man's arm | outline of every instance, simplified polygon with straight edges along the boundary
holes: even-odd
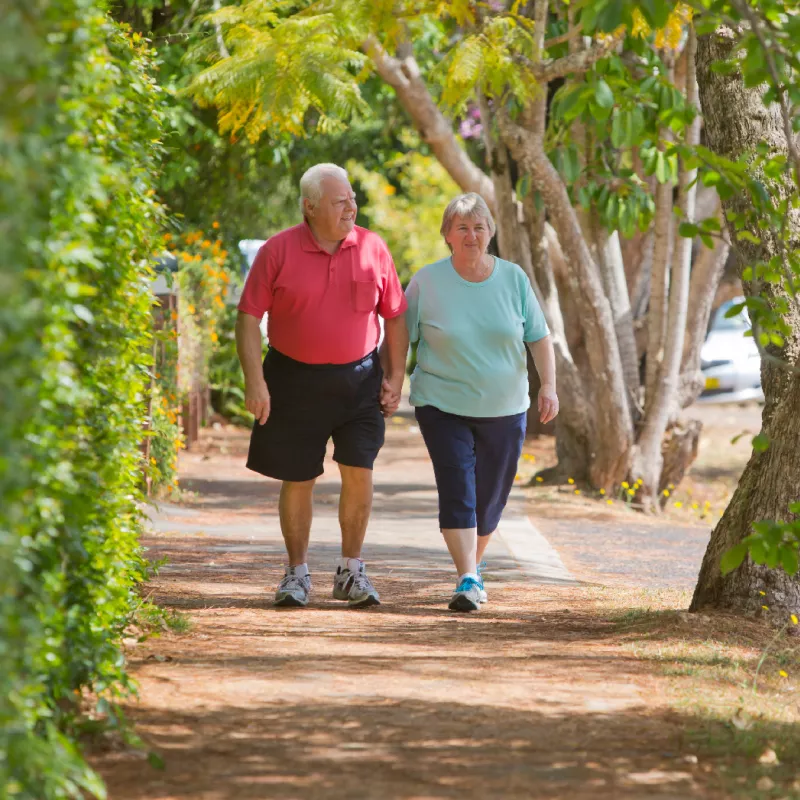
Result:
[[[380,351],[380,358],[384,373],[384,378],[381,396],[381,403],[385,416],[389,416],[394,413],[399,405],[400,395],[405,375],[405,370],[409,345],[409,335],[404,312],[397,316],[384,320],[384,339]]]
[[[555,359],[551,336],[547,335],[535,342],[528,342],[527,344],[532,356],[540,379],[541,385],[538,396],[538,410],[540,414],[540,421],[545,424],[555,418],[559,410],[559,403],[556,391]]]
[[[262,426],[267,421],[270,411],[270,398],[266,382],[263,377],[262,360],[262,336],[260,328],[260,322],[256,317],[239,310],[235,328],[237,352],[245,378],[245,405],[247,409],[258,421]]]

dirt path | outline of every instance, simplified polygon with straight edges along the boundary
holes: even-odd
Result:
[[[426,800],[434,798],[730,798],[721,781],[727,759],[706,757],[689,735],[699,723],[692,711],[678,712],[667,700],[670,683],[654,661],[636,657],[618,623],[598,610],[598,591],[585,585],[534,585],[507,553],[490,551],[489,603],[478,615],[459,616],[445,610],[454,577],[434,525],[435,500],[419,436],[408,422],[392,426],[377,475],[376,507],[398,526],[369,539],[369,567],[384,603],[369,611],[349,611],[330,598],[331,565],[337,553],[333,520],[336,484],[329,467],[317,498],[326,533],[312,533],[314,600],[308,610],[274,610],[271,595],[282,571],[282,547],[274,525],[276,489],[242,468],[244,434],[212,430],[199,449],[182,457],[182,482],[188,489],[180,505],[162,512],[159,530],[146,540],[153,557],[168,556],[169,562],[151,586],[154,601],[188,614],[192,629],[128,644],[132,671],[141,686],[141,700],[128,708],[140,736],[166,761],[164,770],[151,769],[141,752],[121,749],[95,753],[94,761],[107,782],[111,800],[282,798],[316,800]],[[264,530],[264,514],[272,515],[271,533]]]

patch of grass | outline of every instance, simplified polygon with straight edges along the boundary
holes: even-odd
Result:
[[[137,609],[132,620],[133,624],[142,631],[144,635],[151,635],[161,631],[165,632],[169,631],[180,634],[188,632],[191,627],[191,622],[186,615],[173,609],[164,608],[145,600]]]

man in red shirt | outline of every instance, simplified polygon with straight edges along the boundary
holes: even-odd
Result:
[[[252,470],[282,481],[279,506],[280,522],[289,562],[274,599],[278,606],[306,606],[311,586],[307,557],[312,517],[312,491],[316,478],[323,473],[323,461],[328,440],[332,438],[342,481],[339,510],[342,539],[341,559],[334,576],[333,596],[356,608],[379,604],[379,596],[367,575],[361,553],[372,502],[372,465],[384,440],[385,416],[396,408],[404,374],[408,340],[405,318],[406,302],[388,247],[378,235],[355,225],[357,205],[346,171],[334,164],[319,164],[306,171],[300,182],[303,223],[273,235],[259,251],[248,276],[239,306],[235,339],[246,382],[245,406],[255,417],[247,465]],[[269,348],[262,365],[260,321],[267,311]],[[385,340],[382,365],[376,351],[380,334],[378,315],[384,318]]]

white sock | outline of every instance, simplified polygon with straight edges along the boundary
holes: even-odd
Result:
[[[480,576],[475,572],[469,572],[459,576],[459,583],[466,578],[471,578],[477,582],[480,582]]]
[[[362,564],[364,563],[362,559],[354,558],[347,558],[343,557],[339,559],[339,567],[343,570],[347,569],[353,572],[358,572],[360,569]]]
[[[302,563],[304,564],[297,565],[293,567],[295,576],[296,575],[299,577],[303,578],[309,575],[309,571],[307,563]]]

